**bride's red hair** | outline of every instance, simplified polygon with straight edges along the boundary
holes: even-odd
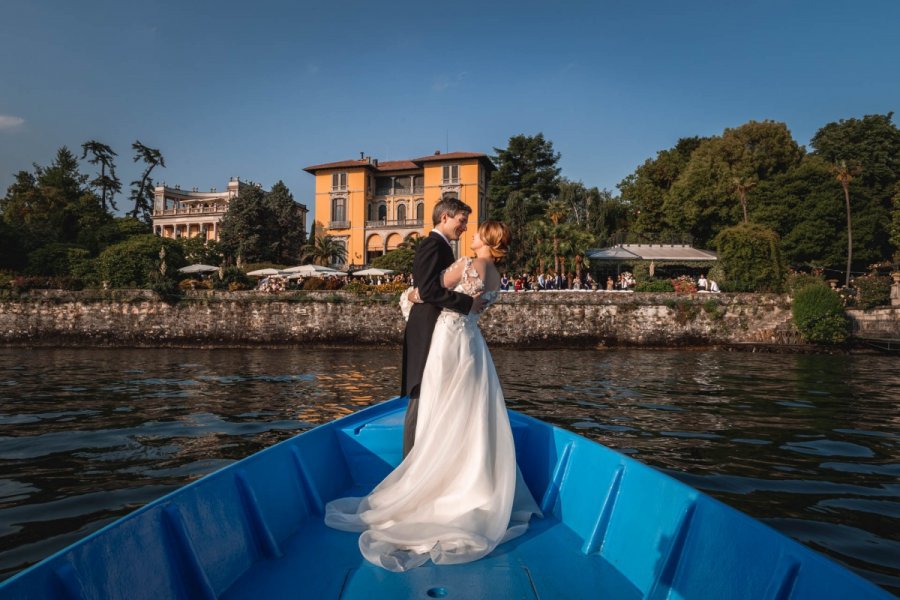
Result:
[[[511,233],[507,225],[499,221],[487,220],[480,225],[478,229],[478,233],[483,243],[489,247],[492,256],[495,262],[500,260],[506,255],[511,239]]]

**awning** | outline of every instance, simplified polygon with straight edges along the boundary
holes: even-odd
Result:
[[[665,244],[623,244],[604,249],[590,249],[584,255],[591,260],[619,262],[633,260],[647,260],[685,262],[705,262],[717,260],[717,255],[712,251],[697,249],[687,245]]]

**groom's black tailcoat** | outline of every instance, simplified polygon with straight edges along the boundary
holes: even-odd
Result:
[[[401,395],[417,398],[428,354],[435,323],[442,309],[447,308],[466,315],[471,310],[473,298],[465,294],[454,292],[444,288],[441,281],[441,272],[452,265],[455,259],[450,245],[437,233],[432,231],[420,244],[416,251],[413,266],[413,278],[423,303],[414,304],[409,315],[404,337]]]

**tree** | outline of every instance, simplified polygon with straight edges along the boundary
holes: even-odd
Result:
[[[528,234],[527,230],[528,222],[526,210],[526,201],[522,192],[514,191],[509,194],[505,206],[505,214],[503,219],[509,228],[511,235],[511,241],[506,258],[506,262],[512,270],[517,270],[525,267],[526,257],[526,248],[525,241]]]
[[[669,221],[664,210],[666,199],[694,152],[707,138],[692,137],[679,139],[673,148],[658,152],[656,158],[647,160],[618,185],[621,193],[621,202],[627,207],[630,229],[642,240],[660,242],[670,235],[673,225]]]
[[[494,148],[497,155],[492,158],[497,168],[491,176],[487,199],[491,218],[501,220],[505,217],[507,200],[513,192],[520,192],[526,203],[525,209],[529,219],[541,216],[547,203],[559,193],[560,169],[557,165],[561,154],[554,152],[552,142],[545,139],[541,132],[534,136],[519,135],[511,137],[506,149]]]
[[[256,185],[242,187],[238,195],[230,201],[228,209],[219,226],[220,239],[223,252],[239,264],[246,262],[274,262],[279,250],[279,227],[266,201],[264,192]]]
[[[411,273],[414,259],[415,251],[409,248],[399,247],[397,249],[388,252],[383,255],[377,257],[372,260],[372,266],[376,268],[388,269],[402,273]]]
[[[325,235],[313,239],[309,244],[305,246],[301,256],[301,260],[308,260],[319,265],[326,266],[345,263],[347,254],[346,245],[329,235]]]
[[[895,263],[900,263],[900,184],[897,184],[892,200],[891,235],[890,239],[894,249],[894,255],[893,259]]]
[[[814,135],[811,142],[815,154],[830,164],[838,164],[843,160],[862,169],[854,179],[853,208],[854,215],[853,236],[856,241],[854,255],[857,267],[889,257],[891,253],[890,233],[889,228],[894,187],[900,178],[900,131],[892,121],[893,112],[882,115],[867,115],[860,119],[853,118],[827,124]]]
[[[91,140],[82,144],[82,161],[89,153],[93,156],[88,162],[92,164],[100,164],[100,174],[90,182],[91,186],[100,191],[101,204],[104,211],[117,209],[114,199],[115,194],[121,192],[122,187],[121,182],[116,175],[113,157],[118,156],[110,147],[95,140]]]
[[[554,263],[554,269],[558,274],[560,271],[560,260],[559,243],[560,223],[565,220],[569,213],[568,208],[562,201],[555,200],[548,203],[545,214],[547,218],[552,224],[551,234],[553,247]]]
[[[135,205],[129,215],[134,218],[149,222],[152,208],[153,194],[153,181],[151,177],[152,171],[158,166],[165,168],[164,158],[159,150],[146,146],[138,140],[131,145],[135,153],[133,158],[134,162],[143,161],[145,166],[140,179],[131,182],[132,188],[131,199]]]
[[[743,213],[743,223],[749,223],[746,198],[747,193],[757,185],[756,179],[752,177],[744,177],[736,176],[732,178],[733,186],[739,198]]]
[[[295,201],[290,191],[280,179],[265,196],[264,206],[270,214],[268,218],[272,219],[275,225],[275,234],[276,238],[273,242],[273,260],[281,264],[285,264],[296,261],[299,257],[306,240],[305,222],[300,207]]]
[[[165,248],[167,271],[175,272],[186,264],[181,251],[181,245],[175,240],[150,234],[146,234],[133,237],[125,241],[110,246],[101,252],[96,261],[98,274],[102,280],[107,281],[113,287],[146,287],[153,281],[160,268],[160,249]]]
[[[722,230],[714,240],[719,254],[718,264],[724,272],[726,278],[720,283],[726,291],[780,291],[783,284],[784,268],[779,245],[778,235],[773,231],[760,225],[749,223],[743,223]]]
[[[845,287],[849,287],[851,273],[852,253],[852,231],[851,208],[849,190],[849,185],[859,171],[859,168],[855,166],[849,166],[844,159],[832,166],[832,171],[837,181],[841,184],[843,191],[845,200],[847,224],[847,264],[845,276]]]

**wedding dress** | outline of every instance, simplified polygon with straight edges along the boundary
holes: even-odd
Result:
[[[513,437],[498,376],[478,324],[478,314],[463,315],[445,309],[437,320],[421,385],[415,443],[407,458],[366,497],[337,499],[326,505],[325,524],[337,529],[362,532],[358,544],[366,560],[392,571],[405,571],[421,565],[430,559],[436,564],[457,564],[476,560],[490,553],[498,545],[526,532],[531,514],[542,516],[517,467]],[[497,290],[484,291],[483,283],[469,258],[462,258],[447,270],[460,272],[455,291],[474,296],[481,292],[487,307],[497,300]]]

